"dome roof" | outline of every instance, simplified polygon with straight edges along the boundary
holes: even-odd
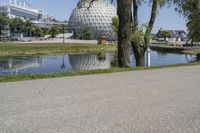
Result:
[[[102,55],[106,57],[103,59],[101,59],[101,53],[98,54],[93,54],[87,55],[89,54],[81,55],[69,55],[69,60],[73,70],[76,71],[91,70],[102,69],[106,69],[111,68],[111,61],[114,55],[112,54],[114,53],[107,53],[104,55]]]
[[[117,14],[116,7],[113,5],[107,0],[100,0],[96,1],[92,4],[90,8],[87,7],[89,7],[89,3],[88,0],[80,0],[77,5],[77,6],[73,11],[70,18],[69,23],[69,29],[70,31],[81,35],[83,30],[85,26],[91,26],[94,34],[95,39],[98,39],[99,37],[106,36],[107,39],[110,40],[116,40],[116,33],[113,31],[112,26],[112,18],[116,16],[117,16]]]

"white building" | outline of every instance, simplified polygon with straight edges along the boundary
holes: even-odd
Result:
[[[188,37],[187,39],[187,33],[183,30],[166,30],[170,33],[170,36],[172,37],[168,38],[168,42],[178,42],[187,41]]]
[[[5,14],[11,18],[19,17],[20,18],[24,19],[35,20],[40,21],[38,20],[42,19],[43,13],[44,12],[40,9],[35,8],[28,3],[24,0],[9,0],[4,3],[0,4],[0,13],[1,13]]]
[[[159,42],[160,41],[166,41],[172,43],[178,42],[182,42],[187,41],[188,37],[187,38],[187,33],[183,30],[164,30],[160,29],[157,34]],[[160,32],[164,31],[165,31],[169,33],[170,35],[171,36],[167,38],[163,38],[160,34]]]
[[[40,25],[44,24],[44,25],[48,22],[52,22],[50,21],[55,20],[54,17],[50,16],[51,15],[44,14],[43,10],[39,9],[34,7],[25,0],[0,0],[0,14],[2,14],[6,15],[11,18],[21,18],[23,20],[31,20],[35,25],[40,24]],[[23,38],[23,34],[21,33],[8,33],[8,36],[12,37],[13,39],[22,38]]]
[[[117,16],[117,8],[113,5],[111,4],[110,0],[99,0],[94,2],[88,10],[89,4],[87,0],[79,0],[79,1],[76,8],[73,11],[70,18],[69,23],[69,31],[74,33],[74,36],[82,36],[82,33],[85,27],[87,26],[91,26],[94,35],[94,39],[98,39],[100,37],[104,36],[110,41],[116,40],[117,38],[117,36],[115,32],[113,31],[112,26],[112,18]]]

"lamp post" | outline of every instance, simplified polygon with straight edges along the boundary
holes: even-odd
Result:
[[[65,42],[65,33],[64,35],[65,31],[65,27],[63,23],[63,45]]]
[[[150,56],[151,51],[149,45],[146,52],[146,66],[149,67],[151,66],[151,54]]]

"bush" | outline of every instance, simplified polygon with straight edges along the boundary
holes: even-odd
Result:
[[[82,38],[85,40],[92,40],[93,38],[93,34],[92,27],[90,26],[86,26],[83,30]]]

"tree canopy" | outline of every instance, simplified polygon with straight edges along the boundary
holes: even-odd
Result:
[[[191,39],[193,43],[193,41],[195,41],[199,42],[200,40],[200,22],[199,24],[200,20],[200,1],[198,0],[174,0],[174,4],[178,5],[176,10],[184,15],[184,16],[187,20],[187,24],[188,30],[189,39]]]
[[[13,33],[23,33],[28,36],[28,32],[29,34],[30,32],[34,34],[34,36],[39,37],[44,37],[44,36],[49,34],[52,36],[50,37],[55,37],[55,35],[60,33],[63,32],[61,26],[55,25],[54,25],[50,27],[40,27],[36,25],[33,24],[31,20],[26,20],[19,18],[10,18],[7,16],[3,14],[0,14],[0,36],[3,36],[5,31],[9,31],[9,30]]]
[[[119,22],[119,18],[117,17],[113,17],[112,20],[112,27],[115,33],[118,33]]]
[[[171,37],[171,33],[168,31],[159,30],[159,31],[156,36],[160,38],[165,38],[163,39],[170,38]]]
[[[87,40],[92,40],[93,38],[93,34],[92,27],[90,26],[86,26],[83,30],[82,39]]]

